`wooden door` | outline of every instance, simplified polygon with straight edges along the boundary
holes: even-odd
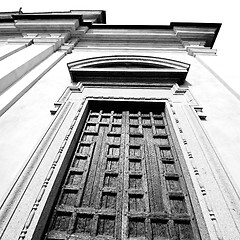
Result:
[[[163,110],[154,112],[138,109],[136,104],[136,109],[129,111],[125,109],[118,111],[90,110],[88,117],[73,158],[50,221],[50,226],[44,239],[122,239],[185,240],[200,239],[187,191],[186,186],[176,150],[174,146],[167,121]]]

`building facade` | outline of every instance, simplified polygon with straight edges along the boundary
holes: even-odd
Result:
[[[240,150],[238,146],[240,133],[240,109],[237,94],[219,80],[207,63],[218,57],[213,46],[221,26],[217,23],[186,23],[174,22],[167,26],[107,25],[105,11],[84,11],[76,10],[67,12],[29,13],[16,12],[0,13],[0,149],[1,174],[0,193],[0,239],[152,239],[207,240],[240,239],[239,181],[238,176]]]

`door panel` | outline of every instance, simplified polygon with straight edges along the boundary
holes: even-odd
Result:
[[[124,109],[120,111],[95,109],[90,111],[64,183],[57,203],[50,220],[50,225],[44,239],[147,239],[159,240],[176,239],[182,240],[200,239],[197,229],[187,191],[178,157],[171,137],[170,130],[165,115],[164,110],[152,112],[152,111],[142,113],[136,106],[135,110]]]

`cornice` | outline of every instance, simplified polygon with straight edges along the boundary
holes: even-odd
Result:
[[[221,24],[219,23],[203,23],[183,22],[171,22],[170,25],[110,25],[98,24],[94,24],[90,27],[93,29],[111,29],[115,30],[120,29],[128,29],[129,31],[134,30],[142,30],[146,29],[151,30],[173,30],[173,31],[180,41],[182,42],[183,46],[187,46],[189,42],[194,43],[198,45],[197,43],[201,43],[203,46],[212,48],[213,46],[221,26]]]
[[[152,66],[160,68],[165,67],[165,68],[186,69],[186,70],[190,67],[189,64],[188,64],[178,61],[170,59],[155,57],[149,56],[129,55],[114,55],[110,56],[104,56],[85,59],[80,60],[69,63],[68,64],[69,69],[73,70],[75,69],[76,70],[80,68],[93,67],[102,67],[103,64],[124,63],[138,63],[139,65],[143,64],[147,64],[150,66]]]
[[[80,26],[91,26],[92,23],[105,23],[106,19],[106,15],[105,11],[100,10],[84,11],[72,10],[68,12],[54,12],[32,13],[8,12],[0,12],[0,34],[6,34],[37,33],[48,33],[61,32],[59,33],[68,32],[72,33],[77,37],[77,31]],[[82,30],[79,34],[81,35]]]
[[[215,49],[208,48],[204,47],[192,46],[188,46],[190,47],[186,47],[186,49],[189,55],[195,57],[197,56],[195,55],[208,55],[213,56],[217,55],[217,50]]]
[[[82,22],[87,21],[85,22],[89,22],[89,19],[91,19],[96,23],[106,23],[106,12],[102,10],[69,10],[71,11],[55,12],[41,12],[25,13],[16,11],[10,12],[0,12],[0,23],[3,22],[14,22],[14,20],[31,20],[42,19],[40,20],[47,19],[77,19]]]
[[[125,55],[116,55],[112,56],[108,56],[85,59],[67,64],[73,82],[81,82],[85,84],[96,86],[104,85],[121,86],[151,86],[155,85],[158,86],[162,84],[172,84],[176,83],[181,84],[184,82],[190,66],[185,63],[169,59],[145,56]]]
[[[176,33],[182,40],[183,41],[190,41],[192,38],[195,41],[199,40],[200,41],[205,41],[205,42],[204,46],[212,48],[216,39],[218,34],[221,27],[221,23],[207,23],[187,22],[171,22],[170,26],[172,26],[172,27]]]
[[[67,12],[45,12],[39,13],[5,12],[0,13],[0,36],[33,33],[70,33],[71,38],[72,37],[81,39],[79,46],[84,47],[130,47],[131,49],[135,47],[159,49],[183,49],[193,56],[195,52],[214,55],[214,51],[209,51],[213,46],[221,26],[221,23],[211,23],[173,22],[168,25],[106,25],[106,15],[105,11],[99,10],[72,10]],[[194,47],[199,46],[206,48],[202,51],[189,50],[189,47]]]

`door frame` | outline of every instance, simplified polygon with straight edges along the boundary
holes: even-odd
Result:
[[[196,218],[197,224],[199,228],[200,234],[201,236],[205,235],[203,239],[210,239],[202,211],[198,201],[198,197],[195,190],[189,171],[184,158],[185,157],[182,151],[182,149],[179,143],[179,137],[176,133],[176,125],[174,128],[174,117],[171,110],[171,105],[170,100],[165,98],[153,99],[131,98],[133,99],[125,98],[116,98],[88,97],[84,99],[69,129],[68,133],[64,139],[68,139],[66,143],[63,142],[60,150],[62,153],[60,157],[58,155],[59,161],[58,166],[55,166],[51,179],[48,179],[48,183],[46,188],[46,179],[44,182],[40,191],[45,187],[45,193],[42,199],[42,204],[39,204],[38,209],[36,212],[36,217],[38,214],[38,218],[33,217],[32,226],[29,230],[31,229],[32,234],[31,234],[34,239],[41,239],[37,236],[41,236],[45,228],[46,220],[49,216],[50,210],[53,205],[62,181],[61,181],[64,177],[64,173],[68,163],[67,161],[74,151],[77,140],[82,130],[86,120],[89,109],[89,102],[95,102],[106,103],[110,101],[113,102],[125,101],[129,101],[137,103],[165,103],[165,111],[168,119],[168,123],[170,123],[171,135],[176,145],[176,150],[178,153],[179,158],[181,158],[181,164],[187,174],[185,180],[193,208]],[[35,203],[32,209],[34,209]],[[35,219],[38,221],[33,221]]]
[[[114,107],[118,106],[117,110],[121,109],[129,110],[135,110],[135,107],[138,107],[150,111],[157,111],[158,105],[162,112],[164,112],[167,123],[167,128],[169,132],[169,138],[170,142],[173,142],[172,150],[171,151],[175,152],[174,155],[177,155],[176,160],[176,164],[177,168],[180,168],[179,177],[183,185],[182,186],[185,196],[184,194],[185,201],[188,207],[188,213],[191,217],[191,222],[193,233],[199,233],[199,231],[196,220],[196,217],[192,207],[194,202],[196,203],[197,197],[191,178],[188,176],[190,175],[187,166],[186,166],[184,157],[176,135],[174,131],[171,118],[169,112],[166,105],[169,105],[168,101],[158,100],[160,101],[152,100],[153,101],[147,100],[143,101],[143,100],[136,99],[129,101],[122,99],[118,100],[100,99],[102,98],[96,99],[86,99],[86,104],[84,112],[86,113],[85,116],[88,116],[89,111],[92,110],[92,105],[95,109],[97,104],[97,109],[105,110],[107,106],[107,110],[115,110]],[[58,171],[62,173],[57,176],[60,180],[56,180],[54,184],[58,183],[58,185],[56,186],[53,185],[53,189],[58,189],[62,192],[62,187],[63,186],[59,187],[59,183],[64,181],[65,181],[65,174],[60,171]],[[71,157],[70,159],[66,159],[66,164],[63,164],[63,171],[68,172],[68,171],[69,165],[73,158]],[[57,191],[55,191],[55,196],[48,200],[47,205],[53,204],[52,200],[56,197],[59,201],[58,197],[60,193]],[[81,132],[84,124],[85,126],[86,118],[81,117],[84,122],[81,127]],[[197,212],[198,218],[202,217],[202,212]],[[78,139],[83,135],[80,133]],[[199,239],[197,234],[195,239]],[[124,109],[122,105],[122,104],[125,104]],[[155,110],[150,110],[148,109],[153,108]],[[73,153],[75,152],[76,148],[74,148]],[[46,224],[48,226],[50,222]],[[43,217],[46,219],[46,216]],[[169,220],[173,220],[172,218]],[[126,127],[126,125],[123,126]],[[52,216],[51,219],[52,222]]]
[[[229,203],[237,209],[239,199],[236,195],[231,182],[226,174],[225,170],[219,163],[219,159],[214,150],[205,131],[203,129],[199,118],[193,106],[185,100],[189,98],[189,91],[175,86],[169,90],[173,92],[172,98],[148,98],[144,97],[136,98],[112,97],[94,96],[83,98],[81,86],[75,86],[67,89],[56,105],[58,108],[53,121],[28,160],[20,175],[17,179],[5,201],[5,204],[1,214],[3,220],[0,227],[2,239],[40,239],[45,227],[47,217],[52,206],[65,169],[67,160],[71,155],[76,144],[77,139],[85,121],[89,101],[111,101],[156,102],[164,102],[172,124],[174,135],[179,145],[179,150],[182,154],[189,173],[187,182],[187,187],[192,189],[190,195],[200,233],[201,239],[221,239],[223,233],[220,229],[225,227],[225,222],[233,223],[233,227],[239,219],[233,215]],[[226,230],[225,234],[233,234],[232,229]],[[209,166],[209,156],[214,163]],[[218,199],[218,205],[215,204],[214,199]],[[224,194],[225,198],[218,198]],[[199,143],[199,135],[202,139]],[[215,165],[219,171],[215,171]],[[235,230],[235,236],[238,236]]]

